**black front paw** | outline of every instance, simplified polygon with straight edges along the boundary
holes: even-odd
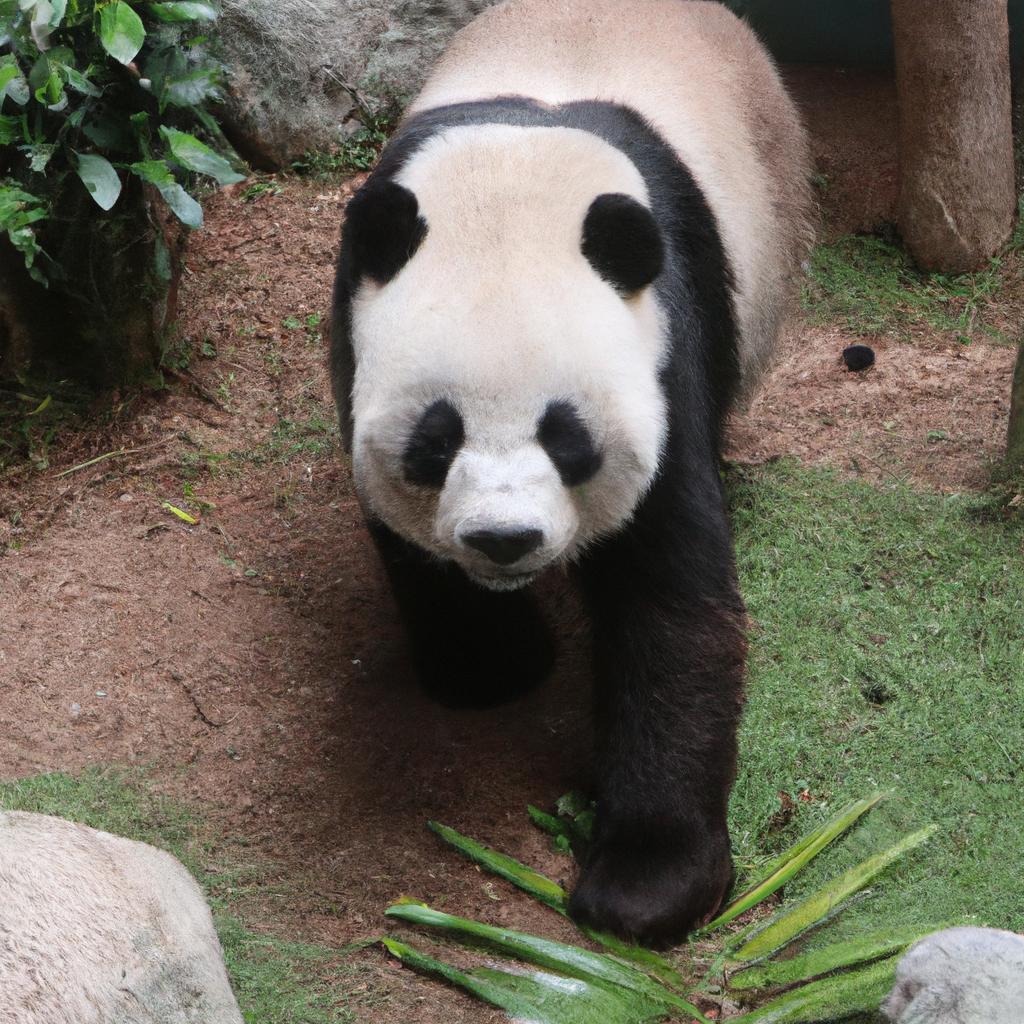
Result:
[[[661,948],[683,940],[693,930],[709,920],[721,905],[731,885],[733,871],[728,834],[724,827],[696,826],[688,830],[676,831],[667,838],[642,829],[605,830],[606,835],[595,840],[570,903],[570,915],[578,922],[649,947]]]

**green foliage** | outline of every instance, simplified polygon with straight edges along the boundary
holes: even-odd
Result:
[[[926,274],[917,270],[907,254],[899,247],[877,236],[849,235],[817,246],[809,259],[808,282],[803,291],[803,304],[813,322],[824,324],[838,321],[855,334],[866,336],[886,334],[904,338],[919,324],[954,333],[967,343],[978,329],[1000,338],[999,331],[984,322],[987,309],[1004,282],[1007,255],[1024,247],[1024,234],[1019,226],[1005,253],[992,259],[988,268],[977,273],[958,275]]]
[[[1020,640],[1024,609],[1024,523],[993,517],[991,497],[927,495],[902,486],[879,488],[783,462],[758,470],[732,473],[729,487],[741,585],[753,623],[747,699],[740,740],[740,769],[731,803],[732,834],[738,866],[746,871],[834,813],[835,808],[869,790],[894,788],[902,796],[875,809],[858,832],[828,856],[835,869],[844,870],[928,821],[940,825],[925,854],[892,869],[877,886],[879,897],[856,904],[832,926],[844,937],[977,915],[977,923],[1023,930],[1024,910],[1016,894],[1024,844],[1020,831],[1005,826],[1019,814],[1019,779],[1024,763],[1024,664]],[[796,900],[812,894],[826,879],[814,862],[785,889]],[[781,816],[779,794],[805,793]]]
[[[433,910],[418,901],[403,898],[386,910],[387,917],[434,929],[462,943],[482,946],[509,960],[537,965],[543,972],[488,967],[462,971],[395,940],[383,938],[384,947],[405,965],[448,982],[505,1011],[512,1020],[528,1019],[539,1024],[656,1024],[670,1017],[710,1024],[689,998],[695,972],[715,942],[710,969],[705,965],[702,986],[762,1004],[737,1020],[757,1024],[818,1024],[875,1009],[892,983],[897,954],[932,928],[921,928],[832,944],[796,958],[764,962],[789,948],[811,930],[823,927],[890,867],[935,831],[927,827],[904,837],[821,886],[811,897],[786,904],[764,923],[755,922],[738,931],[722,931],[738,914],[756,907],[797,876],[831,843],[848,833],[883,797],[883,793],[854,802],[798,841],[788,852],[765,867],[761,881],[742,894],[718,919],[700,931],[684,952],[693,963],[682,973],[655,952],[628,946],[580,926],[581,933],[605,946],[609,953],[600,953]],[[452,830],[429,821],[430,830],[461,853],[557,912],[565,914],[566,893],[555,883],[509,857]],[[560,834],[557,817],[532,809],[529,816],[545,832]]]
[[[0,4],[0,179],[0,228],[24,257],[26,268],[40,284],[59,276],[59,270],[40,247],[35,226],[53,214],[56,202],[69,179],[77,179],[104,212],[116,207],[126,175],[131,173],[157,189],[177,217],[190,228],[202,224],[201,208],[189,192],[194,174],[209,176],[221,185],[242,180],[232,164],[193,133],[202,132],[223,149],[226,145],[205,105],[218,99],[223,69],[207,52],[204,31],[218,15],[212,4],[179,2],[145,3],[127,0],[8,0]]]
[[[342,174],[351,174],[370,170],[375,163],[386,141],[396,117],[395,110],[388,110],[377,114],[362,112],[363,123],[335,149],[329,152],[315,151],[308,153],[300,160],[292,164],[292,170],[298,173],[321,177]]]

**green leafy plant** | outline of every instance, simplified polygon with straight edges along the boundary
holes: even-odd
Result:
[[[762,869],[715,919],[690,939],[691,966],[678,968],[667,957],[582,927],[581,933],[607,950],[602,953],[443,913],[415,900],[403,899],[386,909],[387,918],[426,928],[462,944],[480,947],[501,957],[504,964],[460,969],[390,936],[381,940],[386,950],[408,967],[450,983],[505,1011],[511,1019],[544,1024],[650,1024],[670,1019],[711,1024],[698,1005],[712,990],[749,1009],[732,1019],[737,1024],[816,1024],[874,1011],[892,984],[897,957],[913,942],[939,926],[900,928],[825,945],[790,957],[791,949],[813,929],[821,929],[865,890],[888,867],[930,838],[934,827],[920,828],[838,876],[804,899],[784,904],[737,929],[738,918],[757,910],[829,846],[848,831],[884,797],[878,794],[850,804]],[[441,839],[480,866],[510,882],[546,906],[565,916],[569,896],[557,883],[512,858],[433,821],[428,825]],[[564,850],[589,839],[592,812],[585,800],[573,795],[560,799],[556,815],[531,807],[530,818]]]
[[[202,210],[189,190],[198,174],[224,185],[243,178],[223,152],[231,152],[207,106],[219,98],[223,67],[208,53],[206,33],[219,14],[209,2],[138,2],[134,0],[0,0],[0,229],[22,255],[29,274],[43,285],[61,272],[38,243],[37,226],[51,215],[63,188],[84,187],[102,212],[114,209],[129,175],[154,188],[181,222],[192,229],[202,224]]]
[[[337,174],[352,174],[370,170],[376,162],[398,115],[394,106],[377,113],[364,110],[360,112],[361,124],[332,151],[311,151],[292,164],[292,171],[321,178]]]

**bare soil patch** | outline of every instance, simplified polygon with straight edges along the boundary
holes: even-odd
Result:
[[[838,67],[823,65],[789,65],[783,74],[800,108],[811,137],[811,148],[818,176],[817,184],[826,231],[834,235],[874,231],[894,222],[898,188],[898,131],[895,83],[892,70]]]
[[[875,482],[906,482],[950,492],[984,488],[1005,447],[1011,381],[1016,350],[1008,346],[980,343],[966,346],[937,334],[905,343],[889,338],[851,338],[836,327],[812,327],[798,319],[787,327],[776,365],[748,409],[733,418],[728,435],[728,456],[738,462],[757,463],[788,456],[832,466]],[[874,366],[863,372],[848,372],[842,361],[842,348],[854,342],[871,344],[877,358]]]

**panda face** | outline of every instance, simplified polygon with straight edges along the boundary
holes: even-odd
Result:
[[[574,559],[588,544],[625,524],[656,473],[665,427],[664,397],[657,377],[665,346],[662,314],[648,284],[660,265],[660,242],[646,208],[642,178],[625,156],[586,133],[566,129],[490,127],[452,130],[427,144],[400,174],[390,210],[411,202],[417,239],[404,248],[413,255],[387,280],[365,279],[352,304],[352,337],[356,368],[353,389],[353,462],[356,487],[365,506],[395,531],[440,558],[457,562],[473,579],[492,589],[520,588],[553,563]],[[633,243],[633,257],[623,262],[616,238]]]

